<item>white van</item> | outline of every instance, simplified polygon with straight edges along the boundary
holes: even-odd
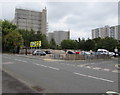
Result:
[[[98,48],[97,53],[102,54],[108,55],[109,53],[109,51],[105,49],[99,49]]]

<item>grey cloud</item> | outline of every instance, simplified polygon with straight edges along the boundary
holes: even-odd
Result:
[[[2,6],[2,10],[3,18],[6,18],[10,20],[13,18],[14,18],[14,11],[15,7],[19,7],[26,8],[38,11],[45,7],[46,5],[47,9],[47,13],[49,29],[50,32],[55,30],[59,28],[59,29],[63,30],[67,29],[71,29],[71,30],[72,34],[74,34],[74,32],[77,34],[78,32],[78,35],[75,35],[71,35],[71,38],[77,38],[80,34],[80,37],[82,33],[85,38],[90,37],[91,37],[91,29],[98,27],[101,27],[105,25],[113,25],[117,24],[116,21],[115,21],[118,16],[118,6],[117,2],[81,2],[48,2],[45,4],[41,4],[41,2],[35,2],[33,1],[33,2],[25,3],[27,2],[15,3],[17,2],[13,3],[4,3]],[[60,21],[64,24],[57,27],[53,26],[56,25],[54,24],[59,25]],[[85,35],[86,34],[88,35]]]

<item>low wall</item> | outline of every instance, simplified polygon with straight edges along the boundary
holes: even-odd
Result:
[[[69,60],[88,60],[101,59],[109,59],[112,58],[108,55],[86,55],[72,54],[63,54],[55,55],[53,54],[49,57],[55,59]]]

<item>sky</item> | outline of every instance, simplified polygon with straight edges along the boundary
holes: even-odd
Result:
[[[91,30],[96,28],[103,27],[106,25],[113,26],[118,25],[118,0],[106,0],[106,3],[105,0],[84,0],[68,0],[65,1],[59,0],[59,2],[54,0],[44,1],[36,0],[5,0],[0,0],[0,19],[5,19],[10,20],[10,21],[14,19],[15,9],[16,8],[28,9],[36,11],[40,11],[44,8],[46,7],[47,9],[47,16],[48,28],[48,32],[58,31],[61,30],[66,31],[70,30],[70,38],[72,39],[83,38],[88,39],[86,38],[91,38],[92,34],[91,35]]]

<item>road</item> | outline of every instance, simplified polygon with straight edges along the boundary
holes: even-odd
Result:
[[[108,64],[106,65],[108,68],[103,68],[102,65],[96,65],[101,62],[103,64],[104,62],[104,64],[111,62],[110,64],[117,64],[118,61],[114,60],[104,61],[87,62],[83,61],[59,61],[45,60],[33,58],[26,57],[17,55],[13,55],[3,54],[2,59],[2,68],[14,76],[21,80],[30,85],[32,85],[32,87],[39,87],[43,89],[47,92],[52,93],[104,93],[108,91],[113,91],[118,92],[118,74],[119,74],[116,69],[117,68],[109,68],[111,65],[109,66]]]

